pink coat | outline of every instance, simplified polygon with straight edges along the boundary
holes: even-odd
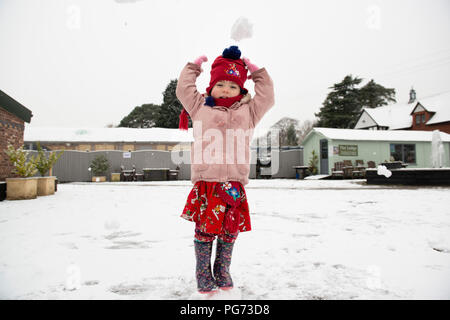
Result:
[[[192,119],[194,140],[191,147],[191,180],[194,184],[199,180],[220,182],[231,181],[238,181],[246,186],[250,170],[250,145],[253,135],[253,130],[263,116],[274,104],[274,95],[273,82],[264,67],[252,73],[251,77],[255,83],[255,96],[253,100],[249,94],[243,97],[241,101],[235,103],[230,107],[216,106],[212,107],[204,105],[205,97],[196,90],[196,79],[203,70],[195,63],[188,63],[181,72],[176,91],[176,95]]]

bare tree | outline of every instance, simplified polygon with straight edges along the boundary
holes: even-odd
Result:
[[[311,120],[305,120],[301,125],[299,129],[299,135],[298,133],[299,140],[299,144],[301,144],[306,136],[313,128],[316,124],[316,122]]]

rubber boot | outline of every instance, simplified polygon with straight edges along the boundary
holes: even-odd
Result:
[[[214,276],[217,285],[220,289],[225,290],[233,288],[233,283],[232,279],[230,275],[230,267],[234,243],[229,243],[222,241],[218,239],[216,251],[216,255],[213,268]]]
[[[196,259],[196,274],[198,293],[212,293],[218,290],[214,280],[211,270],[211,258],[213,242],[202,242],[194,240],[195,253]]]

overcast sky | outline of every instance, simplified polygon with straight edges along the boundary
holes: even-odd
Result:
[[[205,53],[209,60],[197,82],[198,90],[203,93],[208,85],[211,62],[227,47],[236,43],[230,37],[231,27],[238,17],[246,17],[253,25],[253,37],[237,43],[245,56],[258,66],[266,68],[273,79],[275,87],[276,105],[261,122],[260,129],[268,127],[285,115],[301,120],[314,119],[331,86],[350,74],[364,79],[363,85],[371,79],[386,87],[396,89],[397,102],[407,102],[409,90],[413,85],[419,97],[450,90],[450,0],[394,0],[264,1],[102,0],[0,0],[0,89],[33,111],[32,126],[71,127],[104,127],[108,124],[117,125],[134,107],[147,103],[161,103],[163,91],[171,79],[177,78],[184,64]],[[253,81],[247,81],[246,86],[253,94]]]

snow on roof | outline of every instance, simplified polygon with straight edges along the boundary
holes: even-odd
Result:
[[[421,99],[417,100],[426,110],[432,112],[436,112],[432,117],[426,124],[433,124],[450,121],[450,91],[438,94]]]
[[[326,137],[335,140],[348,140],[371,141],[424,141],[431,142],[433,131],[404,130],[375,130],[353,129],[346,129],[326,128],[316,127],[310,132],[314,131],[320,133]],[[440,132],[440,135],[443,142],[450,142],[450,134]]]
[[[416,104],[398,104],[400,103],[376,108],[364,108],[364,111],[368,113],[373,120],[380,126],[384,126],[390,129],[402,129],[411,127],[412,123],[412,118],[410,114]]]
[[[412,124],[412,118],[411,113],[419,102],[426,110],[436,113],[426,124],[433,124],[450,121],[450,91],[447,91],[418,99],[413,103],[410,104],[406,103],[398,103],[376,108],[363,108],[364,111],[369,114],[372,119],[380,126],[385,126],[392,130],[409,128]]]
[[[26,126],[24,132],[24,141],[68,142],[193,142],[193,137],[192,128],[189,128],[188,132],[177,129],[159,128],[63,128]]]

